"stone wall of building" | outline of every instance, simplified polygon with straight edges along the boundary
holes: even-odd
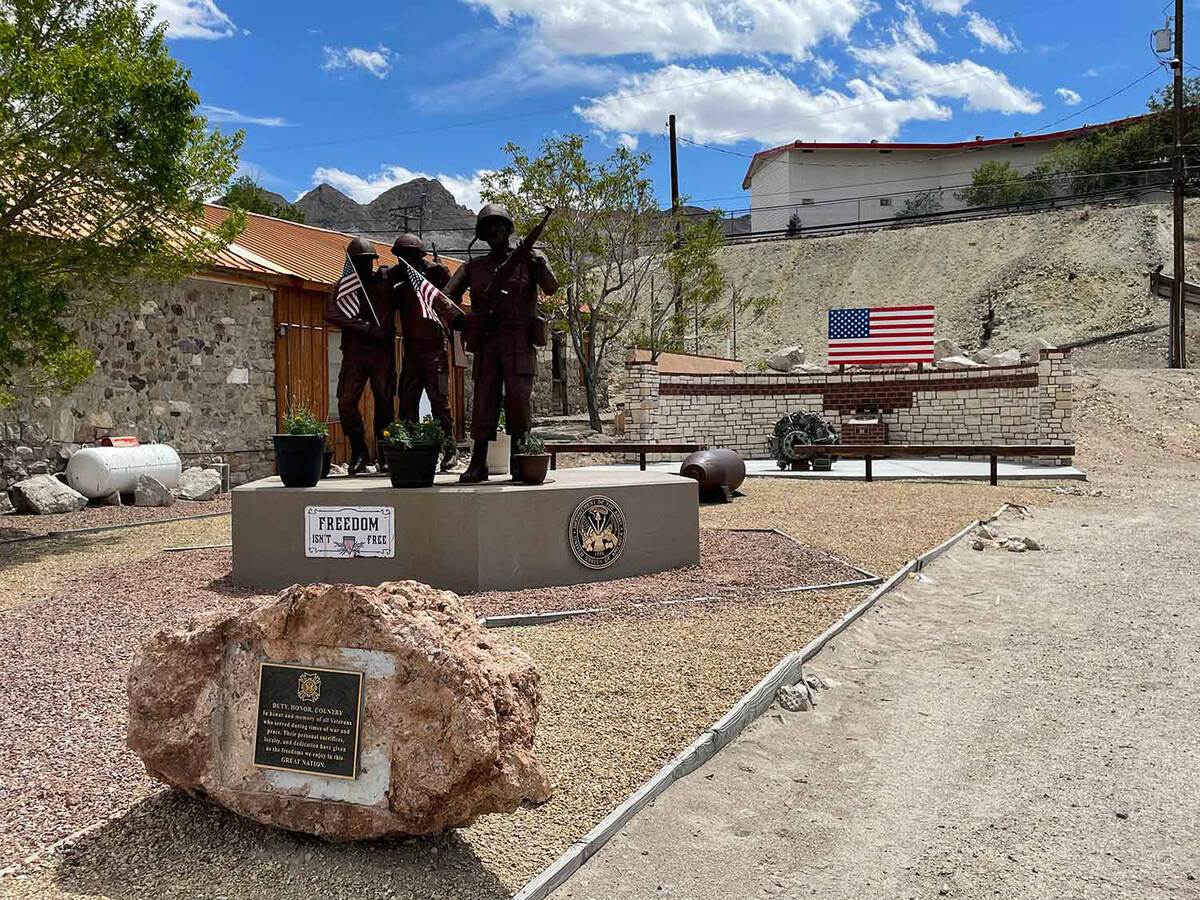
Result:
[[[711,375],[662,375],[652,363],[627,366],[626,393],[629,406],[628,439],[632,441],[693,442],[736,449],[746,458],[770,458],[767,441],[777,420],[799,409],[816,412],[843,431],[849,418],[867,411],[878,412],[890,443],[1073,444],[1073,374],[1068,350],[1043,350],[1038,364],[980,369],[801,375],[765,374]]]
[[[134,435],[144,442],[160,439],[179,450],[185,467],[223,459],[230,462],[235,484],[275,472],[271,437],[275,431],[274,300],[269,290],[189,278],[173,286],[146,287],[136,308],[120,308],[101,321],[76,322],[82,344],[97,356],[96,372],[67,396],[37,395],[17,388],[18,403],[0,411],[0,491],[30,474],[62,471],[73,450],[109,435]]]

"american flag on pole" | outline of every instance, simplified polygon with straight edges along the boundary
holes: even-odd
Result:
[[[336,286],[336,303],[338,307],[347,318],[354,318],[358,317],[362,308],[362,301],[365,296],[364,287],[350,256],[347,252],[342,275]]]
[[[828,315],[828,364],[833,365],[853,364],[860,365],[877,365],[934,361],[934,335],[935,307],[930,305],[882,308],[830,309]]]
[[[406,267],[409,280],[418,298],[422,316],[426,319],[440,324],[440,320],[434,308],[434,302],[437,297],[441,297],[449,302],[448,298],[406,261],[400,260]]]

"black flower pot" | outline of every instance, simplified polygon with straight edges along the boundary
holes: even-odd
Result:
[[[436,443],[414,445],[410,450],[390,445],[384,446],[384,452],[387,462],[389,475],[393,488],[407,488],[428,487],[434,483],[441,447]]]
[[[283,484],[288,487],[311,487],[316,485],[321,478],[326,444],[325,435],[296,435],[276,434],[274,438],[274,443],[278,474]]]

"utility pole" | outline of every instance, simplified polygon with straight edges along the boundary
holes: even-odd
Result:
[[[1173,196],[1174,216],[1174,263],[1175,283],[1170,312],[1170,368],[1186,368],[1184,295],[1186,279],[1184,245],[1184,189],[1186,178],[1186,160],[1184,150],[1184,79],[1183,72],[1184,50],[1184,0],[1175,0],[1175,25],[1174,54],[1171,64],[1174,76],[1175,151]]]
[[[670,114],[668,119],[669,137],[672,215],[674,222],[674,234],[672,249],[676,250],[680,247],[681,233],[681,227],[678,214],[679,208],[679,198],[676,129],[676,118],[674,114]],[[674,316],[682,329],[682,304],[681,285],[676,278],[673,289]]]

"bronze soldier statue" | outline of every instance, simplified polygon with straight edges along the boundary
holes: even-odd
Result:
[[[399,419],[407,421],[418,421],[421,391],[429,397],[433,415],[447,436],[447,444],[442,459],[442,470],[447,470],[456,458],[453,423],[449,394],[450,365],[447,355],[447,326],[461,328],[465,313],[459,306],[440,297],[434,297],[434,311],[440,320],[433,321],[423,315],[420,299],[407,276],[405,262],[441,291],[450,279],[449,269],[441,262],[426,262],[424,244],[417,235],[401,234],[391,248],[402,264],[396,267],[394,300],[400,316],[403,356],[399,382]]]
[[[515,450],[521,446],[531,427],[530,402],[536,370],[536,347],[547,343],[547,322],[538,316],[538,288],[548,295],[557,292],[558,282],[542,254],[531,247],[544,226],[548,215],[514,251],[510,244],[515,225],[504,206],[487,203],[477,215],[476,238],[488,243],[490,252],[461,266],[447,284],[446,294],[458,304],[469,289],[473,303],[463,327],[467,348],[474,353],[473,370],[472,459],[460,482],[475,483],[487,480],[487,442],[495,439],[502,399],[507,429]]]
[[[347,246],[347,252],[365,288],[366,302],[361,304],[356,315],[350,316],[338,302],[337,286],[331,291],[325,310],[325,322],[342,329],[342,361],[337,390],[338,408],[342,428],[350,443],[351,455],[348,470],[350,475],[360,474],[371,461],[365,435],[365,423],[357,406],[365,386],[369,381],[374,401],[374,431],[378,448],[384,428],[392,421],[396,383],[394,347],[395,318],[392,300],[394,272],[388,267],[374,268],[378,255],[372,242],[357,237]],[[384,456],[379,454],[380,471],[384,469]]]

